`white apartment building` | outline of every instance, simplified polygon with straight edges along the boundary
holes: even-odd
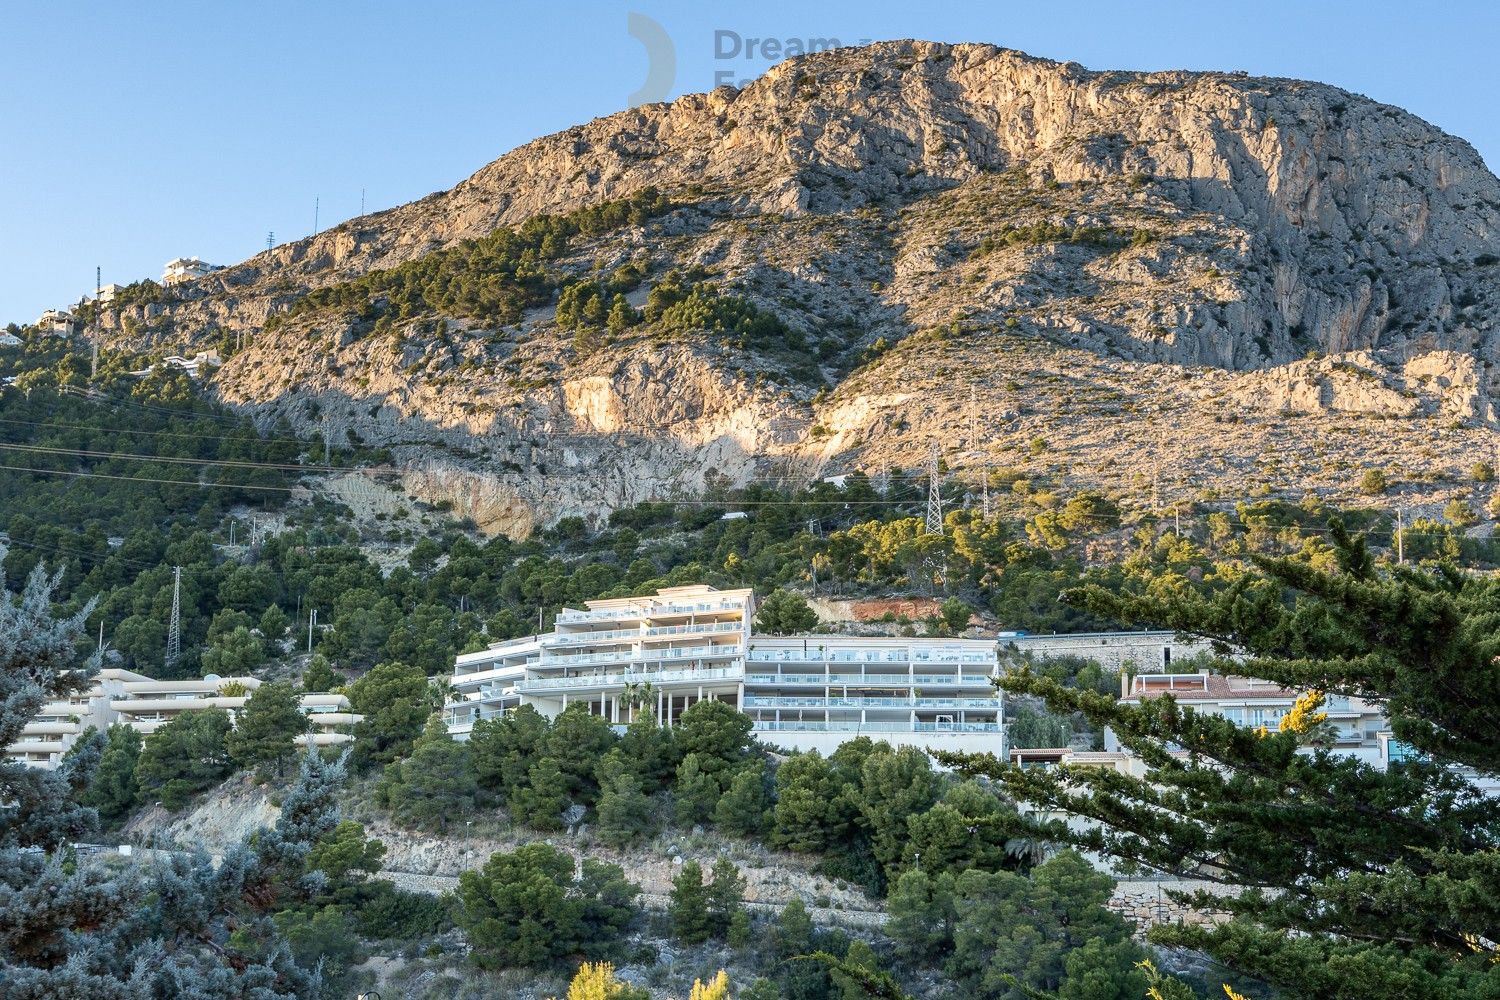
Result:
[[[197,279],[212,273],[220,268],[195,257],[184,257],[171,260],[164,266],[163,283],[169,285]]]
[[[47,769],[55,768],[72,745],[90,726],[100,731],[122,722],[146,736],[189,709],[224,708],[234,719],[263,683],[255,677],[206,678],[201,680],[155,680],[127,670],[109,668],[98,671],[88,689],[44,705],[35,718],[23,728],[22,738],[5,749],[8,759]],[[351,712],[347,698],[341,694],[304,694],[300,702],[312,725],[312,730],[297,740],[301,747],[344,744],[353,738],[347,729],[363,717]]]
[[[118,293],[126,287],[115,282],[101,286],[98,290],[97,296],[99,304],[106,304],[112,302]]]
[[[1142,674],[1132,678],[1122,675],[1122,704],[1138,704],[1143,700],[1169,693],[1183,706],[1228,719],[1238,725],[1251,728],[1265,727],[1274,731],[1302,694],[1261,679],[1201,672],[1182,674]],[[1357,698],[1334,694],[1326,697],[1322,710],[1335,731],[1333,750],[1383,767],[1389,727],[1381,707]],[[1113,732],[1106,732],[1106,751],[1120,748]]]
[[[30,722],[23,728],[21,738],[6,748],[7,759],[47,769],[54,768],[82,734],[91,726],[102,731],[118,719],[109,707],[112,700],[124,696],[125,684],[148,680],[141,675],[121,669],[110,668],[99,670],[92,680],[90,687],[44,704]]]
[[[779,637],[750,636],[741,710],[752,717],[757,735],[766,742],[829,753],[841,743],[862,735],[900,745],[918,745],[926,748],[1002,752],[1003,707],[992,681],[999,673],[996,643],[988,639],[816,636]]]
[[[990,680],[998,671],[995,642],[988,640],[843,637],[837,636],[774,637],[751,634],[755,597],[749,589],[723,591],[700,585],[664,589],[651,596],[589,601],[585,609],[561,611],[550,633],[492,644],[487,650],[458,656],[445,718],[452,733],[465,739],[476,720],[493,718],[523,703],[550,717],[579,701],[614,724],[625,725],[644,707],[670,727],[689,706],[705,699],[721,700],[750,716],[760,739],[790,748],[828,751],[861,734],[895,743],[959,749],[1001,749],[1001,707]]]

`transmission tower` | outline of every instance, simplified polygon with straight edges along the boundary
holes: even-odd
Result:
[[[269,250],[273,249],[275,240],[274,239],[274,231],[268,231],[266,239],[266,249]]]
[[[981,496],[981,510],[983,519],[987,521],[991,515],[991,501],[988,483],[989,475],[987,467],[983,474]]]
[[[939,451],[935,441],[931,446],[928,463],[929,493],[926,512],[925,531],[930,534],[943,534],[943,525],[942,504],[939,487],[938,471]]]
[[[164,664],[169,673],[180,659],[181,651],[180,587],[181,575],[181,567],[177,565],[174,569],[173,595]]]

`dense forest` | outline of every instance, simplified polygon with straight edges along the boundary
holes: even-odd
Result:
[[[1123,510],[1113,499],[1001,468],[974,482],[940,469],[946,531],[923,531],[928,480],[912,472],[803,484],[773,478],[691,499],[641,503],[595,525],[569,516],[525,539],[487,538],[441,509],[412,503],[417,519],[364,536],[320,485],[325,475],[381,461],[385,456],[253,424],[206,399],[195,382],[169,368],[132,376],[155,359],[103,353],[97,365],[74,344],[22,330],[22,346],[0,350],[0,537],[7,580],[33,580],[8,627],[43,631],[70,651],[48,653],[54,666],[84,655],[162,677],[174,567],[182,567],[183,654],[174,673],[256,674],[267,680],[235,725],[219,710],[189,712],[145,738],[121,726],[78,742],[56,782],[4,771],[13,795],[68,798],[67,825],[6,841],[56,849],[99,824],[116,829],[146,807],[182,810],[237,775],[286,789],[282,826],[248,845],[232,887],[186,861],[168,874],[205,892],[203,915],[145,909],[183,995],[240,996],[238,980],[196,986],[215,954],[272,984],[265,996],[341,996],[364,981],[355,967],[376,947],[418,949],[433,962],[460,955],[479,977],[520,969],[551,977],[607,980],[614,962],[669,976],[657,948],[693,949],[705,983],[730,964],[742,999],[890,996],[940,981],[973,998],[1106,1000],[1232,984],[1244,996],[1296,995],[1273,968],[1241,981],[1226,967],[1168,982],[1126,922],[1105,907],[1113,881],[1058,845],[1073,838],[1025,819],[1016,802],[1044,791],[979,760],[941,771],[923,753],[855,739],[830,756],[788,753],[751,739],[749,719],[714,701],[694,706],[671,731],[644,717],[620,733],[577,708],[549,721],[530,709],[478,725],[469,743],[455,743],[437,720],[454,654],[547,625],[561,607],[688,582],[756,587],[780,621],[806,622],[805,595],[921,594],[943,600],[941,614],[881,626],[910,634],[950,634],[976,612],[996,626],[1037,631],[1180,623],[1190,603],[1238,601],[1271,557],[1297,581],[1349,571],[1349,530],[1363,531],[1361,573],[1387,572],[1395,559],[1389,517],[1376,510],[1332,512],[1314,498],[1211,500],[1172,511]],[[623,852],[702,835],[807,859],[820,874],[883,901],[890,922],[875,936],[817,927],[797,901],[773,918],[749,912],[733,862],[681,865],[667,912],[647,910],[622,865],[573,858],[543,838]],[[401,891],[378,877],[385,848],[343,810],[446,838],[461,816],[533,838],[515,851],[494,854],[442,898]],[[1055,744],[1127,725],[1097,664],[1057,660],[1018,674],[1015,744]],[[1456,508],[1404,532],[1399,575],[1417,581],[1415,565],[1493,567],[1494,543],[1463,533],[1476,513]],[[340,690],[363,716],[346,759],[298,761],[299,692]],[[101,939],[94,977],[122,975],[140,957],[123,922]],[[71,967],[58,946],[25,953],[6,943],[6,962],[42,970]],[[456,980],[445,996],[499,980]],[[301,821],[287,803],[316,800]],[[1083,587],[1095,600],[1058,599]]]

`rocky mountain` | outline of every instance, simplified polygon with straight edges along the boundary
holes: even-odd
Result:
[[[1469,145],[1399,109],[1326,85],[1229,73],[1098,72],[993,46],[897,41],[795,57],[753,83],[614,114],[519,147],[444,193],[258,255],[159,299],[108,312],[103,322],[121,344],[167,346],[230,339],[238,348],[214,380],[224,401],[394,450],[410,491],[454,501],[490,528],[517,532],[566,512],[601,513],[621,503],[769,475],[807,476],[920,464],[935,441],[956,473],[975,483],[987,468],[1010,467],[1133,497],[1182,500],[1352,490],[1362,467],[1382,467],[1418,507],[1464,492],[1469,464],[1490,457],[1500,262],[1500,184]],[[635,197],[657,189],[671,205],[601,229],[597,219],[563,239],[486,257],[498,231]],[[645,311],[633,323],[574,318],[555,305],[579,282]],[[662,287],[709,309],[663,314],[651,298]]]

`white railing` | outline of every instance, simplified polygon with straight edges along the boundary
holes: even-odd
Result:
[[[607,609],[583,611],[568,609],[558,614],[556,620],[560,622],[578,622],[617,619],[633,619],[675,614],[710,613],[746,610],[743,604],[728,602],[702,602],[704,603],[648,605],[618,609]]]
[[[912,655],[902,652],[823,652],[810,647],[807,651],[785,650],[757,650],[752,647],[748,659],[758,662],[817,662],[840,663],[954,663],[997,664],[997,659],[994,655],[982,653],[927,653]]]
[[[627,683],[653,683],[696,682],[725,679],[740,679],[744,673],[740,667],[657,671],[635,671],[623,673],[610,673],[602,672],[562,677],[543,677],[531,678],[516,684],[516,691],[524,693],[570,688],[622,686]]]
[[[625,629],[603,630],[578,633],[556,633],[542,636],[543,645],[582,644],[622,639],[649,638],[687,634],[742,632],[744,627],[742,622],[721,622],[690,625],[664,626],[642,629]]]
[[[995,723],[876,723],[785,721],[756,720],[753,724],[753,730],[775,732],[913,732],[1000,733],[1000,725]]]
[[[523,664],[512,664],[487,670],[464,673],[455,673],[450,680],[450,684],[454,686],[468,686],[473,684],[496,680],[509,676],[519,677],[523,675],[526,668],[538,664],[538,659],[532,659]]]
[[[882,687],[886,686],[919,688],[930,686],[985,686],[990,684],[990,676],[959,675],[839,674],[749,674],[746,678],[747,684],[840,686],[846,685]]]
[[[825,698],[803,697],[771,697],[746,695],[745,707],[836,708],[962,708],[994,711],[998,709],[998,699],[962,698],[931,698],[831,697]]]
[[[738,644],[721,645],[684,648],[650,648],[639,650],[621,650],[604,653],[577,654],[561,656],[549,656],[540,664],[542,668],[575,664],[604,663],[613,663],[625,661],[650,662],[678,659],[736,656],[742,652]]]

